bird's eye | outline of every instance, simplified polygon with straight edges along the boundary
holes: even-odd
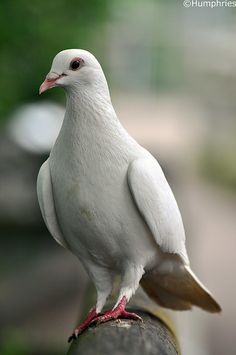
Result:
[[[80,68],[82,63],[82,59],[78,58],[77,59],[73,59],[70,65],[70,69],[72,70],[76,70]]]

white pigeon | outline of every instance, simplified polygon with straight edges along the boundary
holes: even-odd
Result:
[[[39,171],[37,186],[38,199],[44,220],[50,232],[57,242],[78,256],[87,271],[97,290],[97,302],[81,325],[76,328],[70,340],[87,328],[91,322],[103,322],[119,317],[141,319],[136,314],[127,312],[125,306],[137,289],[140,283],[149,296],[161,306],[177,310],[191,309],[193,304],[209,312],[219,312],[221,309],[210,293],[196,277],[190,267],[185,245],[185,234],[182,219],[176,201],[160,166],[154,157],[131,137],[121,124],[113,108],[106,79],[99,63],[93,55],[87,51],[79,49],[63,50],[54,57],[51,69],[40,88],[41,93],[52,87],[58,86],[65,89],[67,99],[65,116],[61,130],[48,158]],[[117,301],[113,309],[100,314],[111,291],[116,274],[120,276],[120,289]]]

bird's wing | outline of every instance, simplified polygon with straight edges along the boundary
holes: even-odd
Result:
[[[61,245],[66,248],[66,244],[63,236],[57,221],[57,218],[54,205],[53,194],[51,180],[50,169],[48,159],[41,167],[38,175],[37,184],[37,193],[40,207],[43,218],[47,227],[51,234],[57,242]]]
[[[185,263],[189,263],[185,245],[185,234],[181,216],[174,196],[158,163],[151,155],[146,158],[135,159],[129,166],[128,171],[128,184],[137,207],[140,213],[144,219],[161,250],[165,252],[179,254]]]

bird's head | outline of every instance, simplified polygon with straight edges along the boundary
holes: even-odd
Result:
[[[40,94],[49,89],[58,86],[62,87],[67,90],[78,88],[94,84],[96,82],[104,82],[105,78],[101,67],[99,63],[95,57],[89,52],[84,50],[78,49],[67,49],[69,50],[64,50],[58,53],[53,60],[50,72],[47,75],[45,80],[40,87],[39,92]]]

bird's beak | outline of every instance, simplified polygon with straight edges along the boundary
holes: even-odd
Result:
[[[50,72],[46,77],[45,81],[42,83],[39,89],[39,94],[41,94],[47,90],[52,88],[56,86],[56,81],[62,77],[64,75],[62,74],[60,75],[54,72]]]

